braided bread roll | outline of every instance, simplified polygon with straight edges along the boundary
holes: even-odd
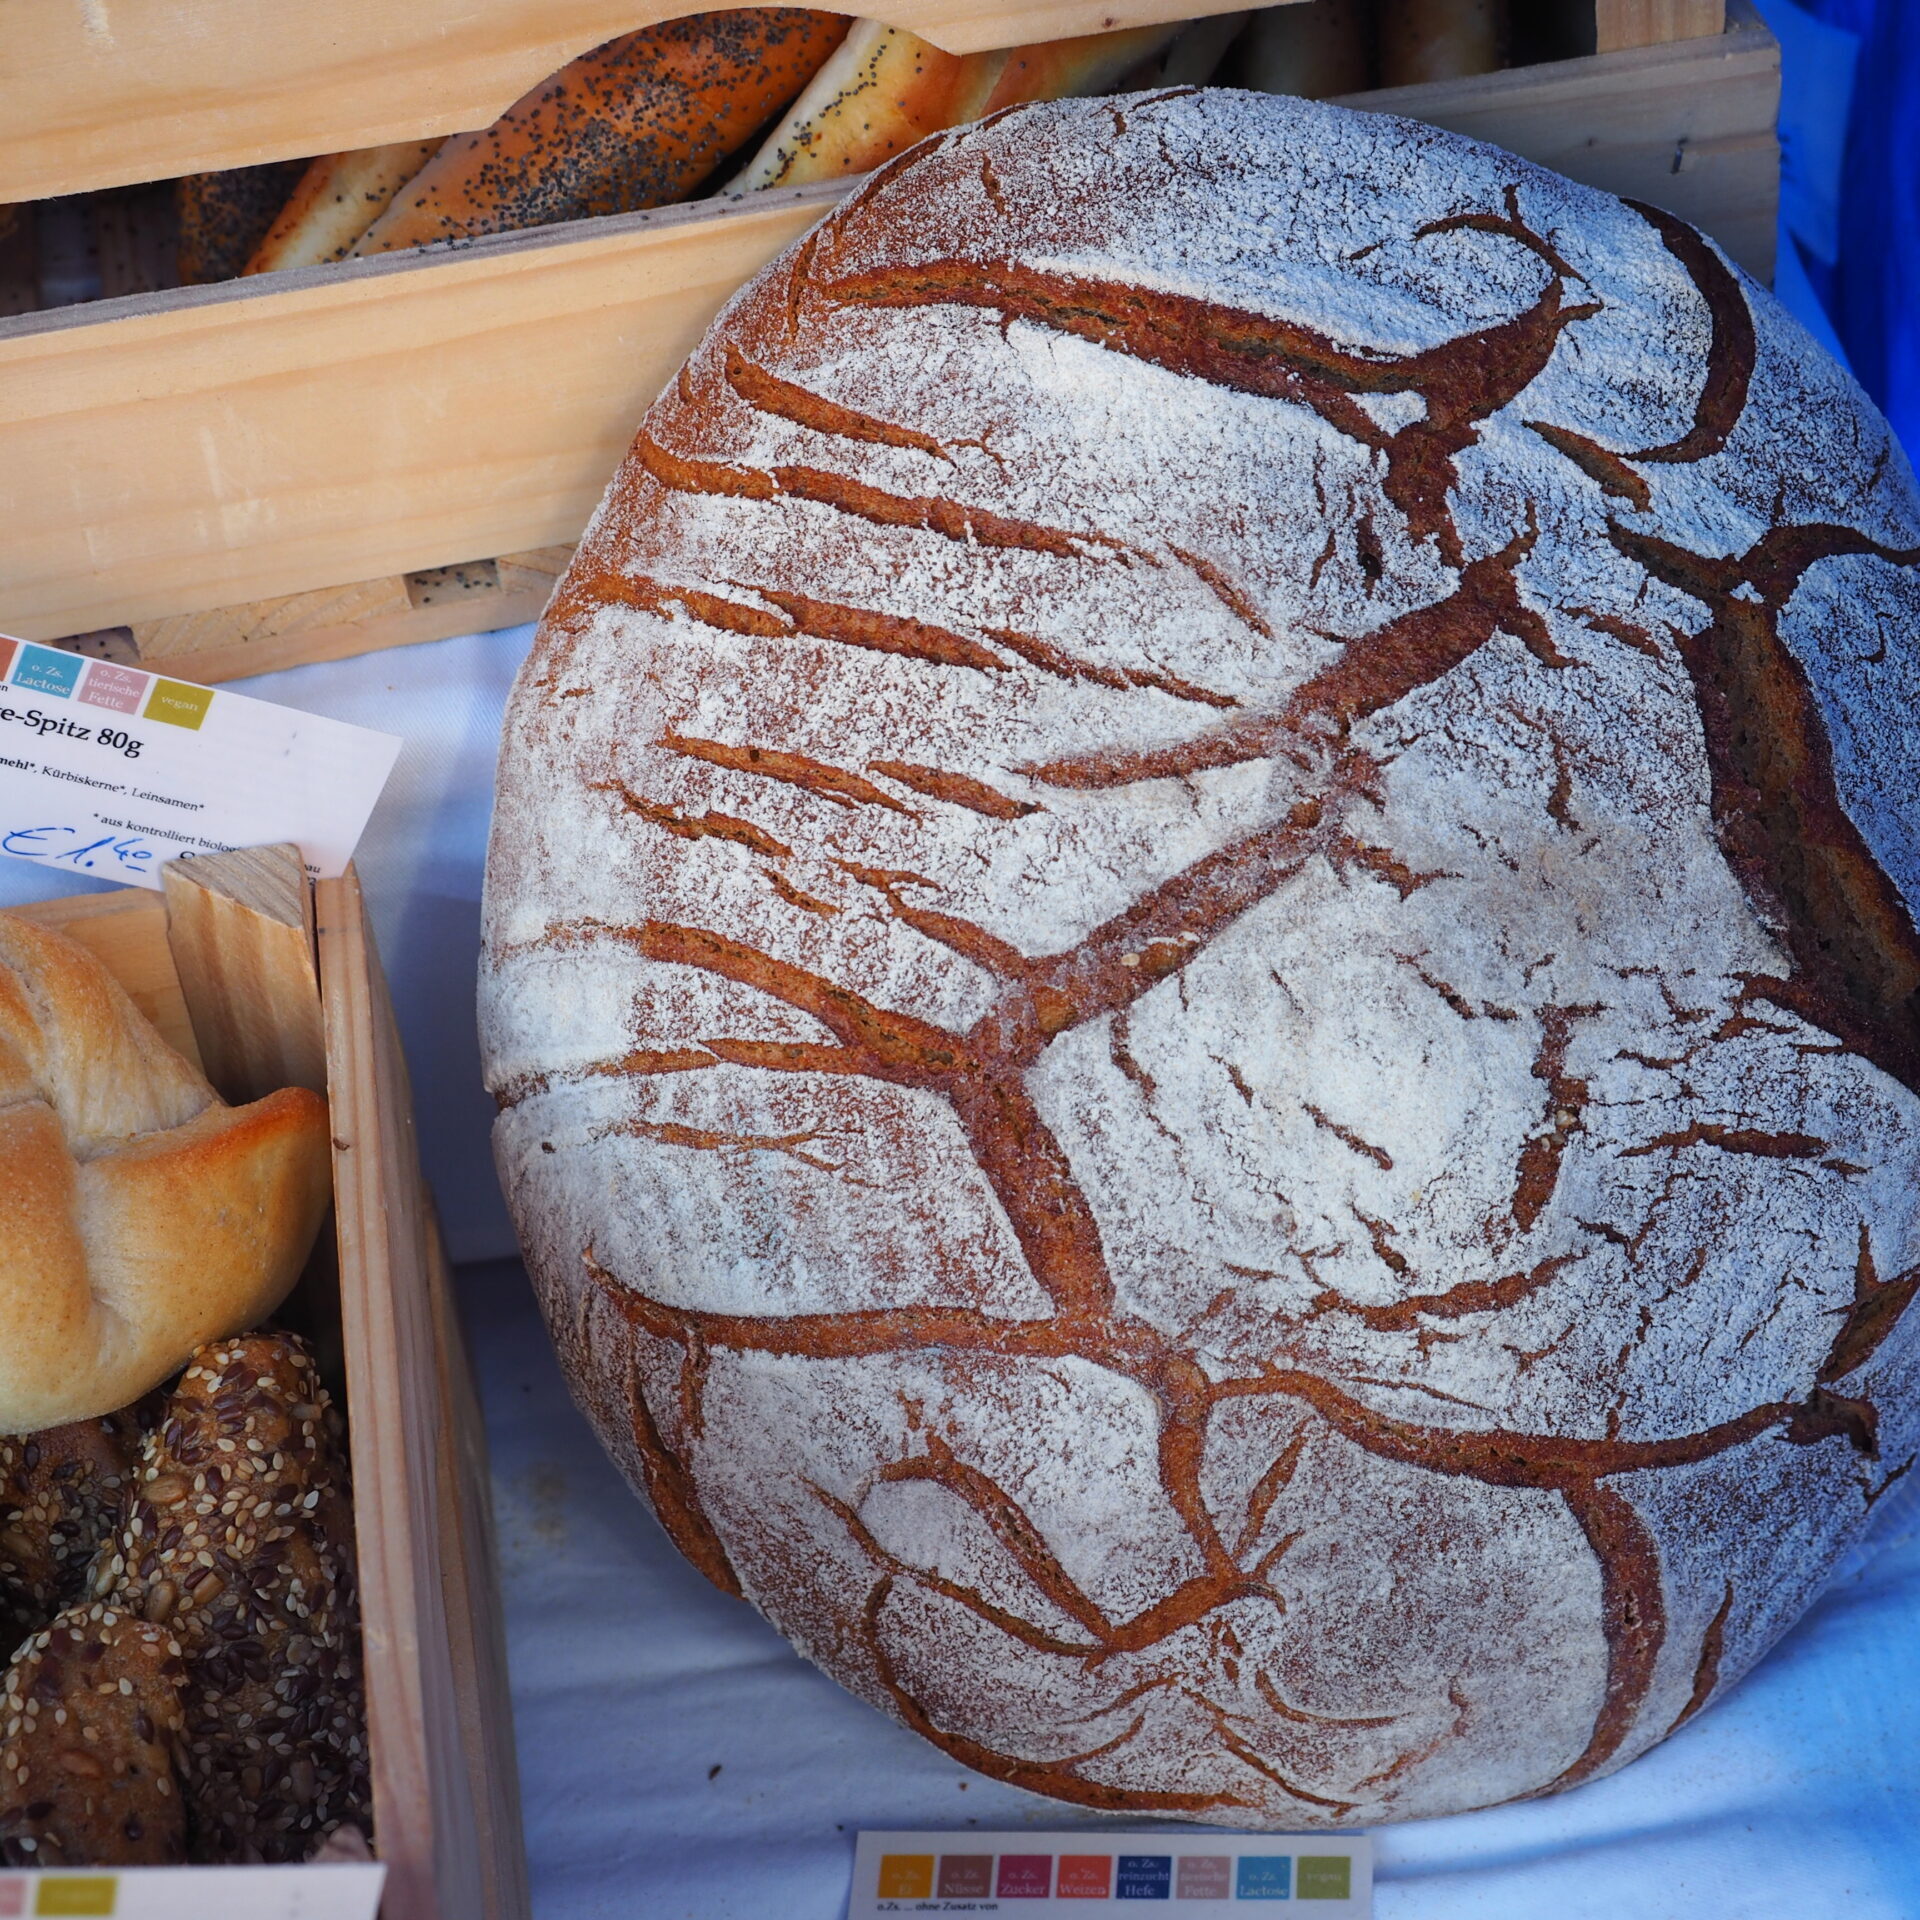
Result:
[[[326,1102],[298,1087],[234,1109],[161,1039],[100,962],[75,942],[17,915],[0,913],[0,1346],[0,1434],[31,1433],[124,1408],[174,1372],[204,1342],[252,1326],[278,1306],[299,1275],[331,1196]]]
[[[1426,125],[1224,90],[1033,106],[925,143],[881,172],[739,294],[652,410],[547,613],[510,705],[488,870],[482,1012],[500,1167],[562,1362],[605,1443],[689,1557],[844,1683],[967,1766],[1099,1810],[1284,1828],[1427,1816],[1573,1786],[1625,1764],[1727,1690],[1799,1615],[1880,1494],[1920,1456],[1920,931],[1920,494],[1884,420],[1784,312],[1691,227]]]

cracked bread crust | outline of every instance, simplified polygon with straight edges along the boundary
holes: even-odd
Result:
[[[1911,716],[1920,704],[1920,500],[1884,422],[1782,312],[1692,229],[1433,129],[1260,95],[1185,92],[1019,110],[904,155],[742,292],[651,413],[547,616],[510,710],[489,872],[482,1009],[501,1168],[562,1360],[604,1441],[689,1556],[844,1683],[974,1768],[1085,1807],[1284,1828],[1431,1815],[1571,1786],[1625,1763],[1724,1691],[1783,1632],[1917,1449],[1919,834]]]

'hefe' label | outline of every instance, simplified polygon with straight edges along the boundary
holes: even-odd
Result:
[[[899,1915],[997,1914],[1009,1919],[1123,1912],[1195,1920],[1219,1920],[1271,1910],[1270,1902],[1299,1903],[1300,1920],[1361,1920],[1372,1913],[1371,1842],[1364,1836],[1215,1835],[1093,1832],[969,1832],[862,1832],[858,1839],[849,1920]]]
[[[160,865],[172,858],[289,842],[298,846],[313,878],[332,878],[344,871],[399,752],[400,738],[242,696],[0,635],[0,852],[51,867],[158,889]]]

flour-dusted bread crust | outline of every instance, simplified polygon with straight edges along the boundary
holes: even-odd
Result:
[[[180,1368],[196,1346],[255,1325],[282,1302],[302,1268],[331,1195],[326,1102],[304,1088],[286,1089],[238,1109],[226,1105],[193,1067],[170,1049],[98,960],[72,940],[19,916],[0,913],[0,1434],[29,1434],[124,1408]]]
[[[653,410],[552,607],[512,703],[489,878],[483,1010],[503,1173],[563,1361],[607,1444],[688,1554],[842,1681],[974,1768],[1084,1806],[1286,1827],[1434,1814],[1572,1785],[1624,1763],[1724,1690],[1784,1630],[1920,1442],[1917,1055],[1920,504],[1886,426],[1800,329],[1693,230],[1433,129],[1257,95],[1190,93],[1031,108],[916,148],[749,286]]]

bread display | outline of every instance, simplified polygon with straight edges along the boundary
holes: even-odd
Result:
[[[501,1171],[563,1366],[606,1446],[687,1556],[844,1684],[972,1769],[1082,1807],[1286,1829],[1433,1815],[1571,1787],[1624,1765],[1725,1692],[1804,1609],[1877,1498],[1920,1454],[1913,1296],[1920,1287],[1920,816],[1910,718],[1920,702],[1920,504],[1906,460],[1852,380],[1693,228],[1431,127],[1250,93],[1184,92],[1030,107],[925,143],[881,171],[738,295],[648,415],[548,612],[510,704],[489,862],[481,1013]]]
[[[111,1525],[100,1537],[87,1582],[90,1592],[21,1646],[6,1676],[0,1738],[0,1861],[14,1865],[298,1862],[343,1830],[360,1833],[370,1824],[365,1705],[360,1681],[351,1506],[337,1416],[302,1343],[288,1335],[262,1332],[199,1351],[156,1414]]]
[[[0,1227],[8,1252],[0,1273],[0,1434],[31,1434],[123,1409],[172,1373],[204,1342],[258,1323],[284,1298],[306,1259],[331,1195],[331,1164],[325,1100],[297,1087],[235,1109],[224,1104],[194,1067],[169,1049],[98,960],[75,942],[20,916],[0,913]]]
[[[798,8],[767,8],[696,15],[637,32],[593,50],[528,93],[487,130],[449,139],[351,248],[362,255],[660,205],[685,196],[799,92],[847,32],[845,18]]]

